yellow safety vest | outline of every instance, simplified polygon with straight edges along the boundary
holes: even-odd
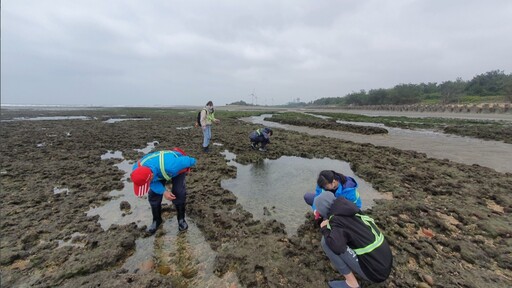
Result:
[[[372,251],[376,249],[382,244],[384,240],[384,236],[379,230],[375,224],[374,219],[368,216],[359,214],[354,214],[358,217],[369,227],[375,237],[375,238],[374,242],[364,247],[353,249],[353,250],[357,255],[361,255],[372,252]],[[327,228],[331,231],[331,227],[329,222],[327,223]],[[335,215],[330,215],[329,220],[334,216]]]

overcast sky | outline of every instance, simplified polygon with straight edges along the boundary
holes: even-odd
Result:
[[[464,81],[491,70],[501,70],[512,74],[512,1],[508,0],[376,0],[326,1],[322,0],[194,1],[146,0],[142,1],[92,0],[5,0],[1,2],[1,104],[31,104],[159,106],[188,105],[203,105],[210,99],[218,106],[241,100],[262,105],[284,104],[296,100],[307,102],[324,97],[338,97],[363,89],[389,88],[402,83],[441,82],[461,77]]]

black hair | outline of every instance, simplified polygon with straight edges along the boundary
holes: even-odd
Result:
[[[213,106],[213,102],[212,101],[208,101],[206,105],[207,106]]]
[[[317,185],[320,187],[324,188],[327,184],[331,183],[335,180],[335,176],[339,176],[336,178],[339,178],[341,184],[345,184],[346,183],[346,179],[344,175],[340,173],[335,172],[332,170],[324,170],[320,172],[320,173],[317,180]]]

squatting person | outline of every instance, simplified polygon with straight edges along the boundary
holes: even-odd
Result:
[[[272,128],[264,127],[251,132],[249,136],[251,143],[251,147],[254,149],[258,149],[258,145],[261,144],[260,151],[267,151],[265,147],[266,147],[266,145],[270,143],[270,138],[273,134]]]
[[[321,242],[321,246],[335,268],[345,277],[345,281],[329,281],[329,287],[360,287],[354,273],[366,280],[376,283],[385,281],[391,273],[393,258],[391,250],[383,234],[376,225],[372,218],[363,214],[359,208],[352,202],[342,197],[336,199],[333,193],[321,193],[314,201],[315,206],[321,217],[325,219],[320,225],[320,230],[323,236]]]
[[[322,170],[319,174],[315,191],[315,193],[311,192],[304,193],[304,199],[307,204],[311,206],[315,215],[315,220],[319,219],[319,215],[316,211],[316,208],[314,204],[314,199],[319,196],[322,192],[326,191],[331,193],[337,198],[342,197],[352,202],[360,209],[362,206],[362,202],[360,198],[359,194],[357,190],[358,184],[354,178],[342,174],[331,170]]]

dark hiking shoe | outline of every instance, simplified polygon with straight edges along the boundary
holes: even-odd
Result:
[[[184,220],[186,219],[179,219],[178,222],[178,227],[180,232],[188,230],[188,225],[186,221]]]
[[[155,233],[161,224],[162,222],[161,220],[157,221],[158,220],[154,220],[151,225],[147,228],[146,232],[150,234],[151,235]]]
[[[251,144],[252,149],[256,150],[257,148],[257,146],[254,142],[252,143]]]
[[[268,151],[267,150],[266,148],[259,148],[259,151],[264,152]]]

